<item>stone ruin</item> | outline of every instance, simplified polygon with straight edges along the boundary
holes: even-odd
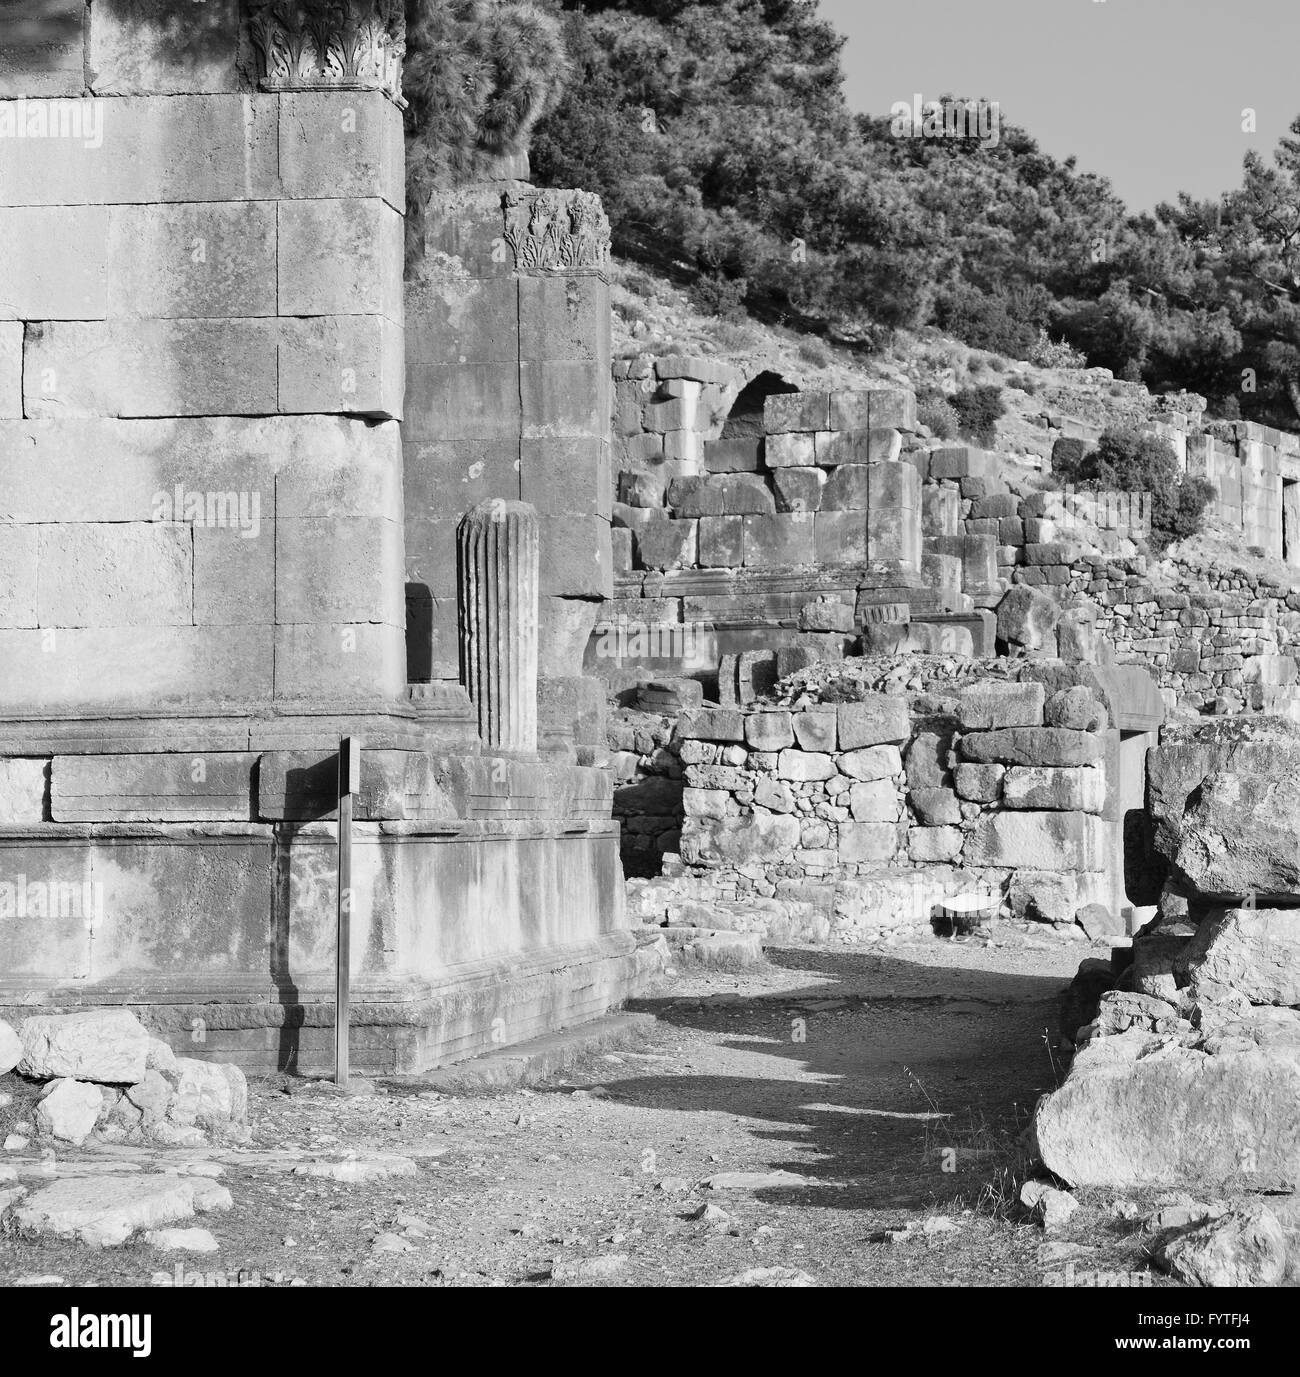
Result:
[[[341,737],[362,738],[362,775],[355,810],[352,1061],[360,1071],[413,1072],[597,1016],[629,994],[660,960],[627,924],[604,740],[602,685],[583,674],[583,651],[601,602],[613,592],[610,536],[608,224],[585,192],[542,192],[510,176],[435,198],[406,272],[401,7],[345,2],[299,33],[293,6],[44,1],[19,26],[0,73],[0,617],[0,1017],[121,1005],[178,1048],[259,1070],[324,1070],[332,1057],[337,761]]]

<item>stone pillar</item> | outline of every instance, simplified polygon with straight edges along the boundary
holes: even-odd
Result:
[[[465,514],[459,526],[459,609],[462,680],[475,706],[483,745],[496,750],[536,753],[537,747],[539,555],[539,522],[534,508],[526,503],[489,498]]]

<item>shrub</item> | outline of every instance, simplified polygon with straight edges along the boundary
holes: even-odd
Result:
[[[926,395],[918,396],[917,411],[918,421],[929,428],[935,437],[944,440],[952,439],[957,435],[959,426],[959,416],[943,393],[933,391]]]
[[[964,437],[986,448],[991,448],[996,442],[996,424],[1005,411],[1002,389],[998,385],[987,384],[961,389],[949,401],[957,415],[959,432]]]
[[[706,314],[718,316],[723,319],[736,320],[742,315],[748,284],[745,278],[730,278],[720,272],[701,275],[692,286],[691,295],[696,306]]]
[[[1052,341],[1045,329],[1040,328],[1037,339],[1028,352],[1028,361],[1039,367],[1081,369],[1087,367],[1087,356],[1063,339],[1058,342]]]
[[[1076,459],[1072,450],[1063,455],[1068,474],[1057,474],[1080,488],[1120,493],[1150,493],[1151,526],[1150,544],[1158,553],[1173,541],[1195,534],[1201,528],[1205,510],[1216,494],[1212,485],[1202,478],[1183,479],[1175,452],[1169,441],[1159,436],[1145,434],[1135,426],[1117,426],[1104,432],[1095,448]],[[1057,454],[1054,448],[1052,468],[1056,469]]]

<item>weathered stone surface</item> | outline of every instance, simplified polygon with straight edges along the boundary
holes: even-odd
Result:
[[[997,607],[997,637],[1008,644],[1033,651],[1040,651],[1054,646],[1055,629],[1060,615],[1060,608],[1057,602],[1036,588],[1025,585],[1017,585],[1008,591]]]
[[[837,744],[837,711],[833,708],[813,709],[793,714],[792,724],[795,737],[800,747],[807,751],[834,752]]]
[[[1047,1168],[1072,1186],[1195,1186],[1248,1182],[1252,1190],[1292,1191],[1300,1180],[1300,1059],[1294,1049],[1254,1049],[1211,1056],[1144,1032],[1136,1031],[1094,1040],[1079,1052],[1064,1086],[1039,1102],[1034,1124],[1039,1152]]]
[[[6,1074],[17,1066],[23,1055],[22,1043],[14,1029],[6,1021],[0,1020],[0,1075]]]
[[[102,1009],[63,1015],[39,1015],[24,1020],[19,1029],[24,1054],[17,1068],[22,1074],[40,1079],[66,1078],[115,1084],[134,1084],[144,1078],[151,1037],[135,1015],[124,1009]]]
[[[98,1086],[67,1078],[58,1078],[48,1084],[37,1106],[36,1117],[38,1128],[43,1133],[77,1146],[81,1145],[93,1130],[103,1108],[103,1097]]]
[[[770,861],[788,856],[799,843],[801,829],[799,821],[795,816],[757,813],[750,816],[711,820],[687,821],[682,833],[680,854],[687,863],[715,863],[744,864]]]
[[[991,681],[966,687],[958,695],[959,724],[963,730],[969,731],[1042,726],[1045,696],[1043,684],[1034,682],[1003,682]]]
[[[1061,767],[1092,765],[1102,757],[1102,742],[1097,734],[1042,727],[1038,728],[1017,728],[965,735],[961,742],[961,752],[966,759],[978,763],[1005,763],[1011,765]]]
[[[999,796],[1007,767],[1000,764],[976,764],[962,763],[954,771],[956,793],[963,799],[975,802],[987,803],[995,801]]]
[[[234,1202],[228,1190],[207,1179],[175,1175],[115,1174],[111,1176],[71,1177],[59,1180],[30,1195],[13,1213],[19,1229],[65,1237],[75,1236],[91,1246],[114,1246],[125,1242],[136,1230],[192,1216],[197,1211],[230,1209]]]
[[[812,781],[829,779],[838,773],[835,761],[829,754],[788,749],[780,752],[777,774],[780,778],[793,781]]]
[[[745,721],[745,738],[748,745],[756,750],[777,751],[793,746],[795,739],[790,713],[778,711],[768,712],[755,712],[747,715]]]
[[[1006,808],[1101,813],[1105,800],[1105,776],[1103,770],[1097,767],[1065,768],[1015,766],[1008,769],[1003,784],[1003,797]]]
[[[1052,694],[1044,706],[1043,723],[1049,727],[1086,731],[1101,731],[1107,724],[1107,715],[1104,706],[1098,703],[1087,686],[1077,685]]]
[[[927,827],[950,826],[959,826],[961,822],[960,802],[955,792],[948,788],[912,790],[909,795],[909,800],[920,821]]]
[[[243,1072],[236,1066],[226,1063],[208,1062],[190,1058],[176,1058],[171,1074],[177,1098],[192,1098],[194,1103],[194,1122],[205,1128],[220,1127],[230,1122],[243,1122],[247,1117],[247,1083]]]
[[[1177,847],[1171,858],[1174,874],[1188,889],[1204,896],[1230,899],[1253,893],[1265,900],[1300,896],[1300,775],[1284,773],[1287,757],[1272,760],[1257,774],[1218,772],[1203,780],[1197,800],[1184,815]]]
[[[899,829],[895,825],[883,823],[855,822],[841,824],[839,828],[839,858],[842,863],[872,863],[890,860],[897,852],[899,845]]]
[[[295,1167],[293,1174],[297,1175],[330,1179],[346,1184],[364,1184],[400,1177],[418,1176],[419,1166],[413,1159],[399,1154],[378,1153],[365,1156],[349,1155],[341,1159],[314,1159]]]
[[[184,1229],[168,1228],[147,1231],[144,1236],[145,1243],[162,1251],[175,1251],[201,1253],[219,1252],[219,1243],[209,1230],[198,1228]]]
[[[1209,982],[1228,987],[1255,1004],[1300,1006],[1300,909],[1237,909],[1204,921],[1180,957],[1179,969],[1193,985]]]
[[[676,724],[675,735],[679,740],[698,740],[718,742],[743,742],[745,738],[745,715],[737,710],[705,708],[681,714]]]
[[[843,753],[838,757],[839,771],[853,779],[866,781],[891,779],[902,772],[902,760],[898,748],[893,745],[879,745]]]
[[[1278,1219],[1262,1202],[1255,1202],[1217,1219],[1212,1219],[1172,1238],[1157,1251],[1156,1260],[1175,1277],[1187,1284],[1204,1287],[1255,1287],[1280,1285],[1287,1269],[1288,1239]]]
[[[1104,827],[1098,817],[1081,813],[1047,813],[1007,812],[987,815],[980,819],[967,847],[965,859],[968,864],[1045,870],[1096,871],[1104,869],[1106,854]]]
[[[898,822],[902,812],[902,798],[891,779],[882,778],[853,784],[849,791],[849,802],[853,820],[857,822],[894,824]]]
[[[910,789],[948,787],[952,777],[949,765],[949,755],[951,747],[951,735],[931,732],[917,733],[907,750],[906,761],[907,782]]]
[[[1097,940],[1105,937],[1122,935],[1125,930],[1123,919],[1111,912],[1104,904],[1087,904],[1076,913],[1076,921],[1090,939]]]
[[[1039,871],[1020,869],[1010,878],[1009,899],[1013,915],[1022,920],[1046,922],[1065,925],[1073,922],[1078,906],[1078,879],[1074,874],[1064,871]]]
[[[837,709],[839,729],[839,744],[842,751],[888,743],[900,745],[907,740],[910,733],[910,724],[907,701],[902,695],[876,694],[860,702],[839,704]]]
[[[908,833],[908,853],[911,860],[918,862],[946,862],[955,860],[960,855],[963,843],[963,834],[958,826],[924,826],[910,829]]]

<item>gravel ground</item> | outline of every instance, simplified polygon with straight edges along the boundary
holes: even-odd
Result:
[[[252,1086],[253,1147],[216,1154],[235,1208],[187,1222],[211,1229],[220,1251],[204,1255],[163,1254],[141,1241],[101,1252],[70,1241],[0,1237],[0,1284],[53,1275],[70,1284],[143,1284],[158,1272],[258,1273],[268,1285],[714,1285],[719,1284],[1038,1285],[1068,1258],[1083,1266],[1138,1266],[1139,1242],[1103,1200],[1086,1201],[1072,1238],[1050,1242],[1009,1203],[1026,1164],[1023,1132],[1036,1099],[1060,1074],[1043,1034],[1055,1026],[1056,999],[1084,953],[1078,946],[998,947],[934,942],[872,951],[804,948],[775,951],[756,969],[733,975],[685,972],[631,1007],[657,1015],[652,1031],[636,1048],[589,1056],[563,1076],[531,1088],[447,1096],[410,1082],[382,1081],[373,1095],[340,1097],[331,1086],[262,1082]],[[294,1165],[315,1154],[406,1153],[418,1163],[416,1175],[354,1185],[291,1174]],[[58,1155],[68,1165],[176,1165],[176,1154],[67,1149]],[[723,1172],[774,1173],[797,1177],[728,1190],[701,1184]]]

